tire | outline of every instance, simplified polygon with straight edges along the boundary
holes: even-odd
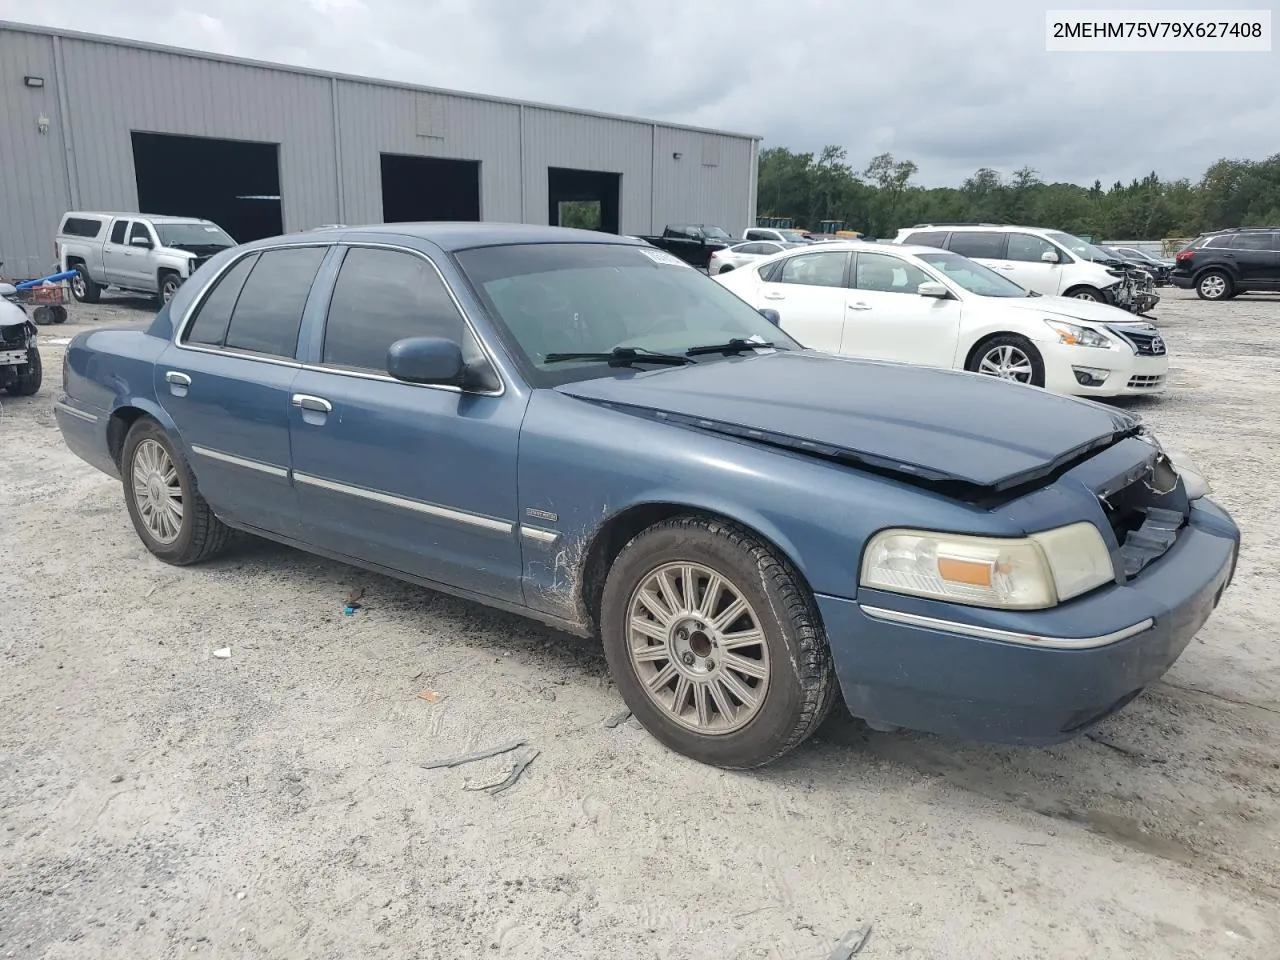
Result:
[[[606,577],[601,613],[601,632],[607,663],[627,706],[653,736],[672,750],[703,763],[733,769],[756,768],[779,758],[807,739],[830,711],[838,687],[825,634],[811,594],[791,565],[769,546],[741,527],[724,521],[686,516],[664,521],[642,532],[624,547]],[[738,599],[746,604],[739,617],[721,623],[683,606],[685,569],[695,583],[691,594],[704,600],[712,575],[722,580],[709,609],[723,618]],[[666,600],[656,601],[668,618],[666,630],[660,626],[652,607],[641,600],[660,575],[667,578]],[[763,641],[741,643],[731,653],[725,642],[750,632],[752,622]],[[633,610],[643,611],[654,635],[633,629]],[[660,682],[665,675],[668,679],[651,694],[645,684]],[[633,655],[633,647],[644,650],[645,656]],[[685,614],[671,619],[672,608]],[[679,696],[681,710],[672,710]],[[751,669],[741,673],[735,664]]]
[[[1196,291],[1199,298],[1212,301],[1230,299],[1235,293],[1234,285],[1230,277],[1224,272],[1216,270],[1208,270],[1196,280]]]
[[[1094,302],[1107,303],[1108,301],[1105,295],[1099,289],[1089,286],[1081,286],[1072,289],[1066,293],[1067,297]]]
[[[42,363],[38,348],[28,348],[27,355],[29,368],[28,373],[21,375],[7,386],[7,392],[14,396],[32,396],[38,392],[42,384]]]
[[[71,280],[71,288],[73,297],[79,302],[86,303],[98,303],[100,299],[102,288],[90,278],[83,265],[75,265],[77,276]]]
[[[53,307],[46,305],[39,305],[34,308],[31,315],[33,322],[40,326],[44,326],[49,325],[55,322],[54,318]]]
[[[719,269],[718,274],[722,274],[724,273],[733,271],[735,268],[731,265],[725,265]]]
[[[981,341],[971,353],[965,367],[968,371],[1043,388],[1045,384],[1045,370],[1042,356],[1029,339],[1016,334],[998,334]],[[1022,375],[1023,368],[1029,368],[1029,374]]]
[[[197,489],[195,479],[185,459],[156,420],[144,416],[135,421],[126,438],[121,456],[121,469],[126,506],[138,536],[150,552],[164,562],[179,566],[196,563],[210,558],[223,549],[230,538],[231,530],[218,519]],[[157,522],[155,529],[144,515],[140,499],[149,503],[152,517],[166,511],[157,508],[156,504],[173,500],[176,493],[180,515],[175,519],[170,510],[167,523]],[[164,484],[164,475],[170,475],[165,459],[171,469],[171,480]],[[156,530],[165,530],[165,535],[159,535]]]
[[[56,305],[52,307],[52,323],[59,324],[65,323],[68,318],[68,313],[66,307],[61,305]]]
[[[159,278],[159,289],[157,294],[157,298],[160,306],[164,306],[170,302],[182,283],[182,279],[175,273],[162,273]]]

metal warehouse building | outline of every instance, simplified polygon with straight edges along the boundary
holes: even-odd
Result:
[[[72,209],[179,214],[213,219],[241,241],[328,224],[452,219],[581,225],[627,234],[659,233],[668,222],[714,223],[737,235],[754,223],[758,137],[333,74],[0,21],[0,262],[0,276],[39,276],[53,266],[53,236],[63,212]]]

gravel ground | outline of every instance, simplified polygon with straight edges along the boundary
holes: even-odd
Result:
[[[1276,647],[1280,472],[1280,390],[1274,334],[1280,299],[1255,296],[1209,305],[1173,290],[1158,312],[1173,354],[1173,388],[1165,398],[1133,405],[1171,442],[1197,458],[1246,536],[1235,586],[1171,673],[1090,738],[1051,749],[1003,748],[872,732],[839,714],[792,757],[759,773],[721,773],[667,753],[630,720],[610,725],[622,708],[597,647],[502,614],[266,543],[249,542],[202,568],[173,569],[148,556],[131,530],[118,485],[66,452],[51,416],[64,338],[100,323],[146,318],[135,302],[75,308],[66,326],[41,328],[47,386],[33,399],[4,398],[0,424],[0,586],[6,599],[0,631],[0,957],[93,958],[633,957],[640,958],[823,958],[850,927],[873,924],[865,958],[1280,958],[1280,654]],[[523,751],[455,769],[423,770],[422,762],[520,738]],[[537,756],[514,788],[495,796],[471,789],[494,781],[535,750]],[[365,607],[344,617],[343,598],[360,585]]]

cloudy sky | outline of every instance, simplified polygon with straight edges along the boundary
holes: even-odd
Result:
[[[82,5],[0,0],[0,19],[40,23],[296,65],[760,134],[768,145],[815,151],[828,142],[845,146],[855,168],[880,151],[916,161],[925,185],[956,184],[980,165],[1006,171],[1031,164],[1047,179],[1108,183],[1156,171],[1165,177],[1195,177],[1220,156],[1262,158],[1280,150],[1280,53],[1123,54],[1045,52],[1045,10],[1070,6],[1014,0],[605,0],[125,0],[96,0],[87,19]],[[1248,0],[1192,0],[1196,9],[1240,9]],[[1174,4],[1128,0],[1126,8],[1168,8]]]

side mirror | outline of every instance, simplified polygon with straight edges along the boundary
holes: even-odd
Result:
[[[8,298],[16,295],[17,291],[15,285],[8,283],[0,283],[0,297]]]
[[[448,339],[431,337],[415,337],[397,340],[388,348],[387,371],[392,377],[405,382],[423,384],[460,386],[465,372],[465,363],[460,345]]]
[[[1050,250],[1043,252],[1040,258],[1042,262],[1055,264],[1059,262],[1059,255],[1054,251]]]
[[[130,246],[149,249],[153,248],[153,244],[150,239],[142,237],[134,237],[129,240]]]
[[[778,311],[767,308],[763,308],[758,311],[763,317],[775,326],[780,326],[781,317]]]
[[[917,291],[920,296],[941,299],[947,299],[950,295],[948,288],[943,284],[939,282],[924,282],[918,285]]]

